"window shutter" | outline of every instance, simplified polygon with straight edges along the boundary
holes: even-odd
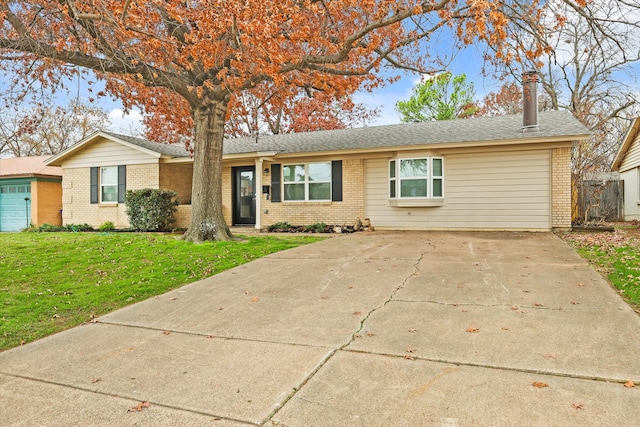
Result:
[[[332,161],[332,169],[331,173],[332,185],[332,201],[342,201],[343,197],[342,190],[342,160]]]
[[[124,203],[124,197],[126,190],[126,165],[119,165],[118,168],[118,203]]]
[[[281,202],[281,164],[271,164],[271,202]]]
[[[90,167],[90,204],[98,204],[98,167]]]

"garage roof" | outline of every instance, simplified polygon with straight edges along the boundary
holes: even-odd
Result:
[[[52,156],[50,155],[43,156],[24,157],[14,158],[0,158],[0,178],[13,177],[11,178],[24,177],[39,176],[62,177],[62,168],[54,166],[47,166],[44,162]]]

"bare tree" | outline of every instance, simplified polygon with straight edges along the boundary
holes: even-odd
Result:
[[[107,112],[100,108],[74,99],[65,106],[46,106],[40,105],[28,110],[17,111],[4,115],[0,121],[0,155],[14,157],[36,156],[50,154],[57,154],[97,130],[102,129],[110,123]]]

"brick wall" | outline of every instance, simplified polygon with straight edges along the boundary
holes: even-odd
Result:
[[[175,191],[180,204],[187,205],[191,204],[192,192],[193,163],[164,163],[160,165],[159,174],[159,188]]]
[[[62,186],[61,182],[54,182],[33,180],[31,184],[32,211],[31,218],[31,222],[35,225],[49,224],[52,225],[62,225],[62,219],[60,210],[62,209]]]
[[[551,150],[551,163],[552,177],[551,181],[552,189],[552,228],[571,228],[571,148],[567,147],[565,148],[556,148]]]
[[[277,222],[287,222],[293,225],[308,225],[320,222],[328,224],[353,224],[357,218],[363,218],[365,210],[364,167],[364,160],[360,159],[343,160],[342,182],[343,188],[343,200],[339,202],[278,202],[274,203],[266,199],[265,195],[261,194],[261,227],[267,227]],[[264,184],[270,183],[271,177],[263,176]]]
[[[129,226],[124,203],[118,204],[90,204],[90,168],[65,168],[63,172],[62,195],[62,223],[67,224],[71,223],[78,224],[86,223],[96,228],[107,221],[113,222],[116,228],[125,228]],[[140,164],[138,165],[127,165],[126,184],[127,191],[145,188],[159,188],[159,164]]]

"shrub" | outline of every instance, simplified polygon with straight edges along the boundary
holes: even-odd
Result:
[[[66,224],[63,226],[58,226],[47,224],[46,223],[39,226],[36,226],[32,224],[27,228],[26,228],[21,231],[28,232],[71,232],[88,231],[92,231],[95,229],[88,224]]]
[[[309,232],[318,233],[324,233],[327,227],[326,223],[321,222],[320,223],[316,223],[309,225],[305,226],[305,231]]]
[[[288,231],[293,227],[287,222],[278,222],[274,224],[270,226],[269,226],[268,230],[271,232],[284,231]]]
[[[107,221],[100,225],[99,230],[100,231],[102,232],[111,231],[115,230],[115,226],[113,222],[111,221]]]
[[[178,203],[176,199],[176,193],[168,190],[154,189],[143,189],[139,190],[128,190],[125,194],[126,213],[128,216],[131,229],[139,231],[166,231],[171,229],[171,224],[175,222],[174,214],[177,210]]]

